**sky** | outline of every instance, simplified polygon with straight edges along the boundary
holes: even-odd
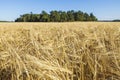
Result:
[[[64,11],[73,10],[77,11],[80,10],[84,12],[91,13],[91,12],[100,20],[107,20],[120,19],[120,0],[0,0],[0,20],[13,21],[21,15],[27,13],[33,12],[34,13],[38,13],[38,14],[43,10],[47,11],[48,12],[52,10],[59,10],[57,11],[61,10]]]

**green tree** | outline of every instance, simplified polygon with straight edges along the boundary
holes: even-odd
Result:
[[[18,18],[14,21],[17,22],[23,22],[23,19],[22,18]]]
[[[60,15],[60,21],[62,22],[66,22],[68,20],[68,16],[66,12],[59,11]]]
[[[23,18],[23,21],[26,22],[30,21],[30,14],[25,14],[20,17]]]
[[[55,22],[59,22],[60,20],[60,15],[58,11],[51,11],[50,14],[50,21]]]
[[[97,18],[92,14],[94,13],[90,13],[90,21],[97,21]]]
[[[49,22],[50,20],[49,14],[47,13],[48,12],[42,11],[40,19],[41,22]]]
[[[83,21],[84,19],[84,13],[80,11],[78,11],[74,13],[75,22],[76,21]]]
[[[51,11],[49,15],[48,13],[44,11],[43,10],[41,14],[33,14],[32,12],[28,14],[19,15],[21,16],[14,21],[17,22],[50,22],[48,21],[55,22],[59,22],[74,21],[97,21],[96,15],[95,17],[92,12],[91,14],[90,12],[90,16],[88,13],[84,13],[81,11],[76,11],[76,12],[73,10],[65,12],[66,11],[58,11],[54,10],[56,11]]]
[[[74,21],[74,11],[72,9],[71,11],[67,11],[67,21]]]
[[[39,20],[36,14],[34,14],[32,18],[32,22],[39,22]]]
[[[89,14],[85,13],[84,14],[84,21],[90,21],[90,17]]]
[[[33,14],[34,13],[30,12],[30,17],[29,22],[33,22]]]

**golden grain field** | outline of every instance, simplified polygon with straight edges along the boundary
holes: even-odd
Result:
[[[120,80],[120,23],[106,22],[73,22],[69,23],[0,23],[0,80]]]

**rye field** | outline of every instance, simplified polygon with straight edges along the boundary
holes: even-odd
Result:
[[[120,80],[120,23],[114,22],[68,22],[64,23],[0,23],[0,80]]]

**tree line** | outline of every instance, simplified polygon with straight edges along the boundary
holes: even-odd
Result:
[[[75,10],[67,11],[59,11],[53,10],[55,11],[50,11],[52,12],[48,13],[45,11],[43,11],[39,14],[33,14],[32,12],[28,14],[19,15],[21,16],[14,21],[17,22],[66,22],[81,21],[97,21],[96,15],[95,17],[93,13],[87,14],[89,13],[85,13],[81,11],[73,11]]]
[[[113,22],[120,22],[120,19],[115,19],[117,20],[113,20]]]

